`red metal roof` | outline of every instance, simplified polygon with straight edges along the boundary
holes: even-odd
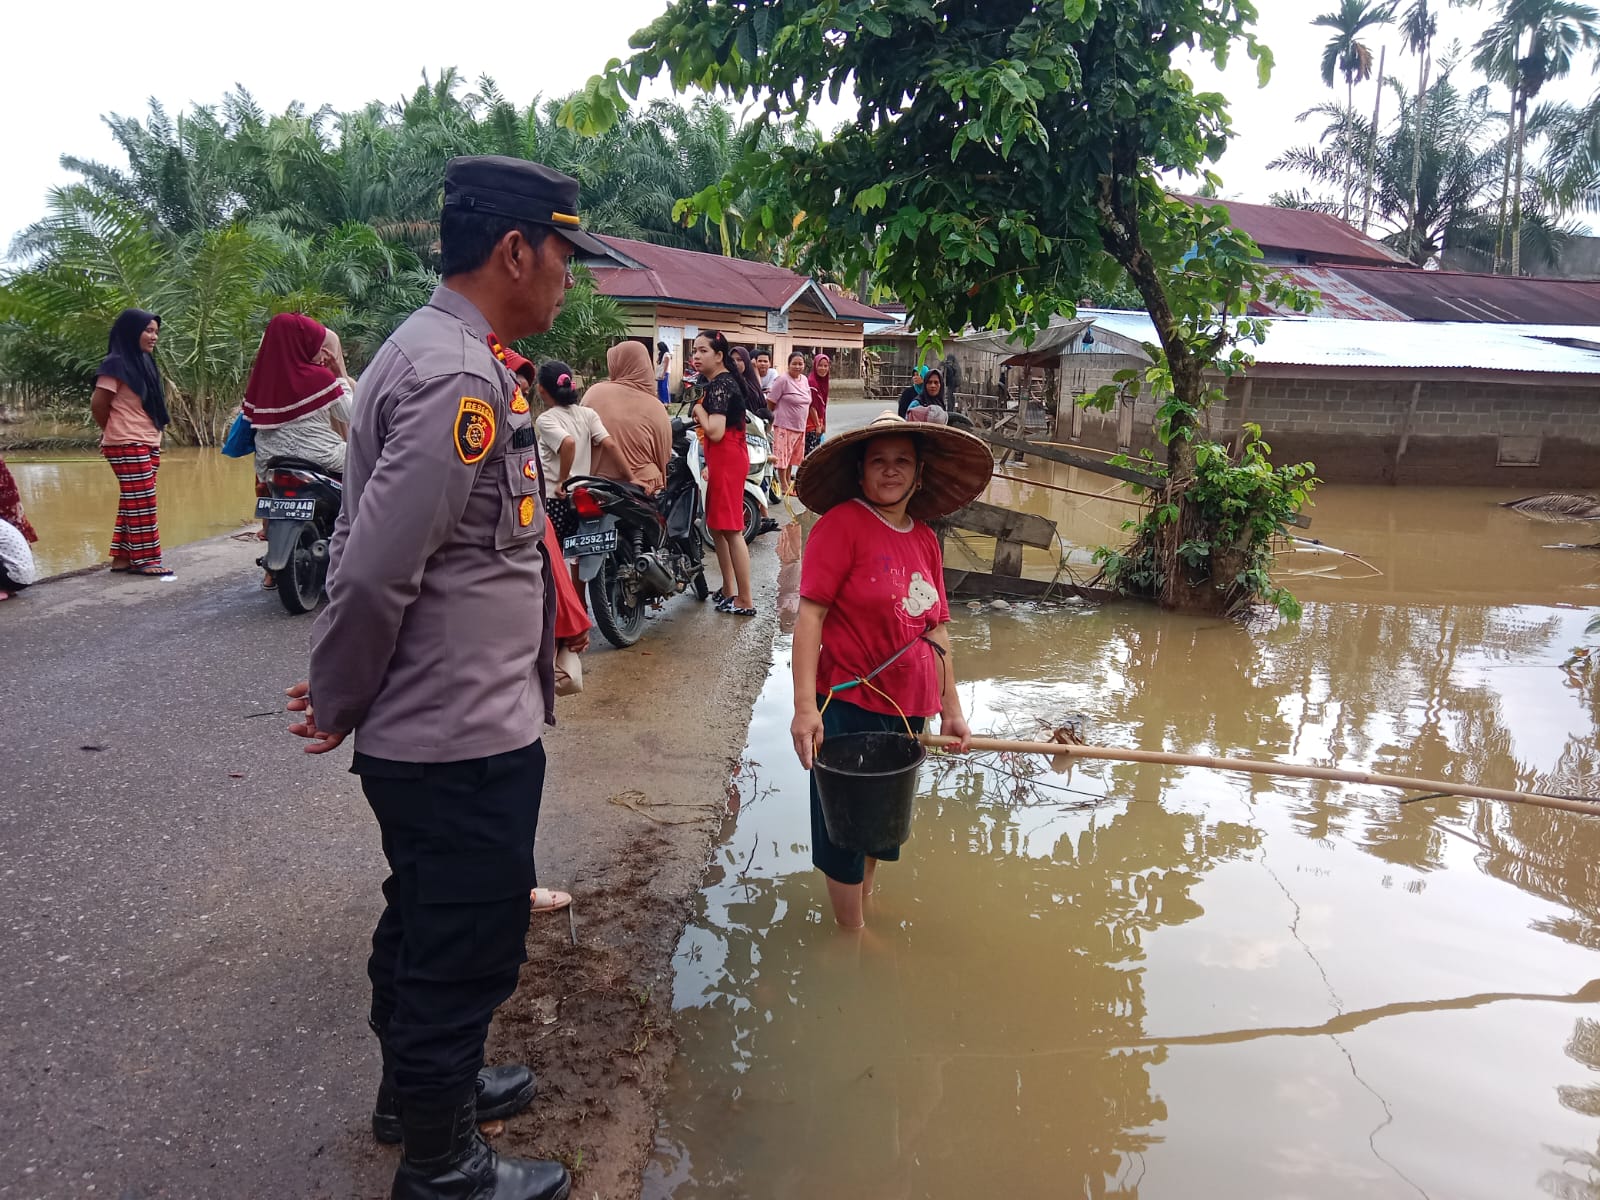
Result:
[[[1391,308],[1397,309],[1413,320],[1525,324],[1600,325],[1600,282],[1440,271],[1390,270],[1341,266],[1333,269],[1340,277]]]
[[[1365,236],[1352,226],[1331,215],[1315,211],[1179,195],[1179,199],[1191,204],[1220,205],[1226,208],[1234,227],[1249,235],[1264,251],[1288,253],[1303,257],[1307,265],[1330,263],[1361,263],[1389,266],[1404,265],[1404,256],[1375,240]]]
[[[794,303],[822,309],[822,301],[815,290],[826,290],[826,298],[841,320],[853,323],[891,319],[876,310],[817,285],[806,277],[776,265],[601,235],[600,240],[641,267],[599,266],[591,267],[599,292],[617,299],[670,302],[688,305],[779,311]]]
[[[1277,273],[1300,288],[1319,291],[1322,303],[1313,315],[1322,317],[1362,320],[1379,320],[1402,321],[1410,319],[1406,312],[1385,303],[1361,288],[1358,283],[1347,280],[1335,266],[1279,268]],[[1286,307],[1271,307],[1257,300],[1255,306],[1267,313],[1284,316],[1293,315],[1293,309]]]

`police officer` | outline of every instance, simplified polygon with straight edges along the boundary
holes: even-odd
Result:
[[[391,1193],[395,1199],[561,1200],[571,1183],[559,1163],[501,1159],[478,1137],[477,1122],[514,1113],[532,1101],[535,1080],[526,1066],[481,1069],[492,1012],[513,993],[525,955],[535,834],[545,770],[542,727],[552,722],[555,592],[543,540],[545,517],[532,405],[501,360],[502,343],[550,329],[570,285],[573,252],[606,253],[579,225],[576,180],[537,164],[499,157],[466,157],[448,163],[440,229],[443,285],[384,343],[361,378],[344,479],[344,505],[332,540],[328,603],[313,632],[309,683],[290,688],[290,708],[304,715],[290,730],[311,740],[308,753],[326,753],[355,732],[353,765],[377,819],[391,872],[368,966],[372,985],[371,1025],[381,1041],[384,1070],[373,1132],[405,1144]]]

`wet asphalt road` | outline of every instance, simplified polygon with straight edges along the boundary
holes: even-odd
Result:
[[[364,958],[384,871],[375,825],[348,768],[349,750],[309,758],[284,730],[282,687],[303,675],[310,618],[291,618],[255,584],[256,543],[221,538],[170,553],[180,579],[168,584],[93,574],[46,583],[0,607],[0,763],[0,1063],[0,1197],[386,1196],[394,1155],[372,1145],[366,1126],[377,1053],[367,1029]],[[539,837],[540,881],[557,886],[601,874],[617,843],[618,814],[602,797],[651,771],[650,746],[676,745],[679,714],[693,707],[719,718],[720,734],[678,751],[663,792],[721,795],[771,650],[773,558],[764,538],[755,555],[761,618],[732,629],[708,608],[674,600],[634,652],[598,648],[585,658],[587,687],[548,739],[552,768]],[[659,884],[668,894],[692,891],[704,862],[704,837]]]

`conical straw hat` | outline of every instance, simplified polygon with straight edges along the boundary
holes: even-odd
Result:
[[[945,425],[905,421],[892,411],[886,411],[866,427],[831,437],[803,461],[797,483],[798,495],[806,507],[819,514],[860,495],[859,472],[866,443],[876,436],[897,435],[916,439],[923,481],[907,506],[908,514],[923,521],[939,520],[967,505],[982,493],[993,473],[994,459],[987,444],[965,431]]]

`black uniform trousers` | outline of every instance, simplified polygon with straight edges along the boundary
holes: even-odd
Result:
[[[368,970],[372,985],[371,1020],[383,1042],[401,1101],[443,1107],[472,1095],[492,1014],[514,991],[523,961],[534,877],[533,852],[546,763],[542,742],[486,758],[443,763],[408,763],[355,754],[352,768],[378,821],[391,874],[382,887],[387,904],[374,932]]]

